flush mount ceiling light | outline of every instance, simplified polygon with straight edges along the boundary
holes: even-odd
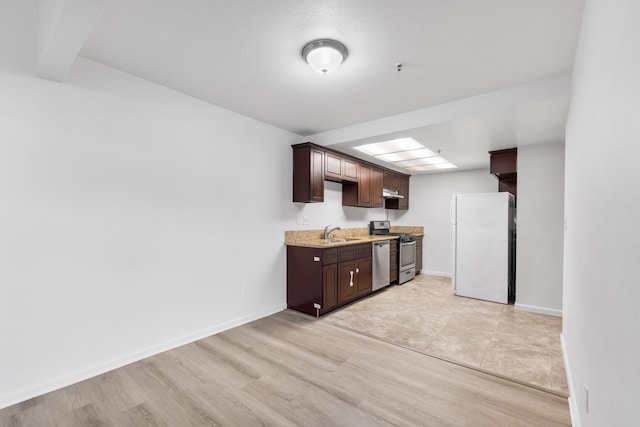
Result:
[[[348,54],[347,48],[341,43],[337,41],[329,39],[319,39],[311,42],[304,46],[302,50],[302,57],[314,70],[320,73],[325,74],[335,71],[340,65],[347,58]]]
[[[393,140],[357,146],[352,148],[370,155],[380,160],[385,161],[413,172],[449,169],[457,168],[458,167],[439,156],[440,151],[436,154],[412,138],[402,138]]]

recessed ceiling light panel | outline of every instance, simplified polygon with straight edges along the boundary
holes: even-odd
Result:
[[[353,148],[368,154],[375,156],[379,155],[404,151],[419,149],[425,149],[424,146],[412,138],[401,138],[392,140],[358,146]]]
[[[432,165],[418,166],[407,168],[408,170],[413,171],[424,171],[437,170],[454,169],[458,167],[449,162],[445,162],[447,163],[436,164]]]
[[[353,147],[354,149],[370,155],[378,159],[412,171],[421,171],[456,168],[457,167],[424,146],[412,138],[402,138],[392,140],[369,144]]]
[[[434,164],[447,163],[446,160],[439,156],[434,156],[436,157],[431,157],[408,160],[392,162],[394,164],[401,167],[406,168],[417,166],[433,165]]]

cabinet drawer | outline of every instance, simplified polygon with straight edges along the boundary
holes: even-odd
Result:
[[[325,249],[323,252],[323,265],[334,264],[337,262],[337,248],[333,248],[331,249]]]
[[[357,258],[370,257],[371,255],[371,244],[359,244],[357,245],[353,245],[345,246],[337,248],[338,250],[337,257],[339,262],[347,261],[352,260]]]
[[[356,254],[356,258],[360,258],[371,257],[372,255],[372,247],[369,243],[365,245],[358,245],[356,248],[357,253]]]

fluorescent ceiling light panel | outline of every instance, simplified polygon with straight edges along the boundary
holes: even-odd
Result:
[[[374,156],[402,151],[426,148],[423,145],[411,138],[401,138],[398,139],[359,146],[353,148],[370,155]]]
[[[353,148],[381,160],[412,171],[421,171],[458,168],[412,138],[401,138],[393,140],[362,145]]]
[[[411,167],[407,168],[408,170],[413,171],[423,171],[436,170],[453,169],[458,167],[449,162],[444,163],[431,165],[419,166]]]
[[[375,155],[375,157],[381,160],[389,162],[393,162],[421,158],[436,157],[437,155],[430,150],[424,148],[418,149],[396,152],[391,153]]]
[[[409,167],[429,165],[444,163],[448,163],[446,160],[439,156],[434,157],[422,158],[403,161],[392,162],[396,165],[404,168]]]

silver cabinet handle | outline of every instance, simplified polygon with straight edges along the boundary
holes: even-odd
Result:
[[[356,273],[359,273],[359,268],[356,268]]]
[[[353,287],[353,282],[354,272],[352,271],[350,271],[350,282],[349,286],[352,287]]]

